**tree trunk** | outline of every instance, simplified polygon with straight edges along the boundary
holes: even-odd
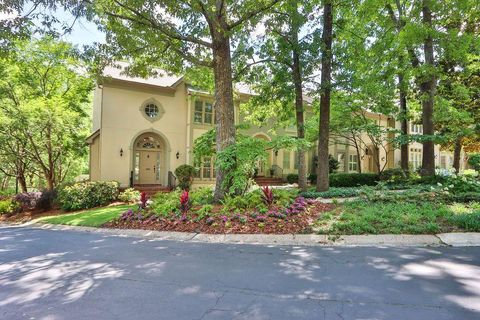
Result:
[[[357,163],[358,169],[358,173],[362,173],[361,161],[361,157],[360,148],[358,145],[355,138],[355,146],[357,157]]]
[[[430,32],[424,41],[424,48],[425,64],[428,68],[428,73],[426,80],[422,81],[421,87],[422,95],[422,114],[423,134],[426,135],[433,136],[434,134],[433,114],[435,90],[435,77],[432,73],[434,66],[434,62],[433,41]],[[423,153],[421,174],[423,175],[430,176],[435,175],[435,168],[434,145],[434,141],[430,139],[423,142]],[[431,31],[432,25],[432,14],[429,5],[429,0],[423,0],[422,11],[424,27]]]
[[[399,86],[399,98],[400,106],[401,128],[401,133],[404,138],[407,138],[408,134],[408,122],[407,118],[408,114],[407,104],[406,91],[403,74],[398,74]],[[409,171],[409,144],[404,142],[401,146],[401,168],[405,171]]]
[[[453,168],[455,169],[456,173],[459,173],[460,171],[460,163],[462,147],[462,138],[460,137],[458,138],[457,138],[455,142],[454,153]]]
[[[322,43],[323,41],[322,56],[321,92],[320,107],[319,134],[318,147],[317,178],[316,191],[326,191],[329,187],[329,155],[328,151],[329,141],[330,104],[331,84],[332,43],[333,16],[332,12],[333,8],[331,0],[325,0],[324,3]]]
[[[229,37],[221,32],[217,32],[213,41],[213,62],[215,89],[216,134],[216,149],[217,155],[227,147],[235,143],[235,134],[234,111],[232,74],[231,58]],[[231,184],[229,181],[225,181],[227,172],[221,168],[216,167],[216,183],[214,195],[214,200],[218,202],[223,199]]]
[[[305,139],[304,113],[303,99],[302,78],[301,67],[299,54],[297,50],[298,46],[298,26],[293,22],[292,29],[292,41],[294,45],[293,52],[293,79],[295,90],[295,101],[296,117],[297,137],[300,139]],[[299,147],[298,152],[298,169],[298,183],[299,187],[302,191],[306,191],[307,187],[307,176],[305,158],[305,150]]]
[[[22,174],[18,176],[17,179],[19,185],[22,193],[24,193],[28,192],[28,190],[25,176]]]

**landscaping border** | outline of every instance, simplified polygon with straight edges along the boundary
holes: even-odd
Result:
[[[180,232],[158,231],[134,229],[121,229],[101,228],[34,223],[27,223],[22,225],[0,224],[0,227],[17,227],[61,231],[76,231],[97,233],[107,235],[125,237],[137,237],[155,240],[165,240],[198,243],[239,244],[274,245],[329,246],[380,246],[393,247],[420,246],[424,247],[429,246],[452,246],[456,247],[469,246],[480,246],[480,233],[445,233],[434,235],[401,235],[395,234],[373,235],[349,235],[337,236],[306,234],[288,234],[284,235],[272,234],[209,234]]]

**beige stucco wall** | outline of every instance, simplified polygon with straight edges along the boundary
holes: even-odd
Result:
[[[186,137],[187,103],[186,91],[183,84],[179,85],[174,93],[166,93],[147,88],[138,87],[134,88],[124,85],[114,84],[116,85],[103,85],[103,103],[101,128],[101,180],[118,180],[122,186],[128,186],[133,163],[133,143],[140,134],[147,132],[155,132],[163,138],[166,147],[164,151],[165,165],[160,182],[166,186],[168,177],[168,171],[174,171],[176,167],[186,162]],[[154,99],[164,108],[164,115],[153,123],[146,119],[140,109],[143,103],[150,99]],[[177,151],[179,152],[179,159],[175,159]],[[124,156],[119,156],[122,148]]]
[[[99,180],[100,180],[101,177],[100,172],[100,137],[98,136],[93,139],[91,144],[90,145],[90,180],[94,181]]]

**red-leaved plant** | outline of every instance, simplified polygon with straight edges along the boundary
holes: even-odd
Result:
[[[190,209],[191,205],[189,197],[189,192],[185,190],[186,191],[183,191],[180,197],[180,212],[182,213],[182,217],[185,216]]]
[[[142,209],[146,208],[147,203],[148,199],[147,193],[145,192],[141,192],[140,197],[140,205]]]
[[[274,200],[273,189],[272,189],[267,186],[265,186],[261,188],[263,194],[262,195],[262,199],[267,206],[271,206],[272,205]]]

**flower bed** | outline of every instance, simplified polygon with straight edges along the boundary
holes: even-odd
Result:
[[[105,224],[104,227],[127,229],[138,229],[210,233],[214,234],[225,233],[241,233],[245,234],[262,233],[270,233],[283,234],[311,232],[311,226],[321,212],[330,211],[334,206],[330,204],[324,204],[314,200],[294,196],[291,201],[286,201],[284,196],[277,195],[270,189],[263,189],[260,198],[255,195],[249,195],[250,199],[261,199],[262,202],[251,208],[238,207],[237,209],[233,208],[228,204],[222,205],[203,204],[193,205],[187,192],[183,192],[179,197],[177,210],[166,213],[159,212],[151,208],[145,208],[131,209],[123,213],[119,218]],[[236,201],[230,200],[225,203],[235,203]],[[165,204],[170,200],[164,199]]]

